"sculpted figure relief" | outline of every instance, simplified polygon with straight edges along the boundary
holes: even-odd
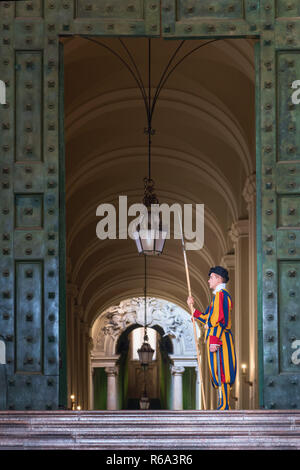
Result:
[[[192,327],[189,316],[184,310],[172,303],[159,299],[158,298],[147,298],[147,327],[160,326],[164,331],[164,336],[169,335],[179,342],[184,336],[187,350],[192,340]],[[105,337],[110,335],[115,341],[124,329],[133,324],[144,325],[145,311],[144,297],[122,300],[119,305],[115,305],[109,308],[102,316],[101,322],[97,339],[97,347],[104,347]]]

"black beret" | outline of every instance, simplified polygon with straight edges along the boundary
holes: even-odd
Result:
[[[210,269],[208,276],[210,276],[211,273],[214,273],[224,278],[226,284],[229,280],[229,278],[228,271],[226,269],[221,266],[215,266]]]

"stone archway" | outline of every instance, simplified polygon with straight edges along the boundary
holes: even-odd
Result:
[[[144,310],[145,306],[143,297],[135,297],[120,301],[118,305],[111,306],[99,315],[92,328],[92,335],[93,345],[90,356],[91,379],[90,384],[90,402],[92,410],[94,406],[93,385],[93,371],[99,367],[105,370],[107,377],[107,409],[119,409],[118,398],[117,399],[119,363],[120,356],[117,350],[118,341],[125,330],[144,325]],[[163,336],[168,336],[171,342],[173,353],[169,355],[171,366],[172,381],[171,392],[172,409],[182,409],[183,394],[182,389],[182,377],[186,368],[194,368],[197,374],[196,387],[196,408],[200,409],[201,401],[197,363],[197,355],[194,340],[193,328],[190,316],[184,309],[173,303],[159,298],[149,297],[147,301],[147,328],[159,328]],[[200,332],[197,326],[197,333],[199,338]]]

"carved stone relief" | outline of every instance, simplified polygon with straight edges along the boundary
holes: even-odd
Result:
[[[94,353],[102,351],[106,355],[115,354],[115,348],[120,334],[127,328],[132,325],[144,326],[145,310],[145,302],[143,297],[128,299],[121,301],[119,305],[112,306],[102,313],[93,328],[94,349]],[[147,301],[146,307],[147,327],[160,326],[164,332],[164,336],[169,336],[173,344],[173,350],[175,355],[186,355],[193,356],[195,352],[193,329],[190,315],[182,308],[170,302],[161,299],[150,297]]]

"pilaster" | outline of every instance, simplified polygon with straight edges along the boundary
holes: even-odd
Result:
[[[242,380],[241,373],[241,363],[249,364],[249,345],[245,338],[248,338],[249,310],[249,224],[249,219],[240,219],[232,224],[231,228],[230,235],[234,244],[235,254],[235,308],[234,312],[236,356],[237,360],[237,372],[235,386],[235,395],[238,396],[237,409],[247,409],[249,406],[248,390],[244,389],[245,385]]]
[[[257,388],[258,380],[258,360],[257,327],[258,329],[257,320],[257,264],[256,229],[256,174],[251,174],[246,180],[243,192],[244,199],[247,203],[247,207],[249,218],[249,354],[248,381],[253,383],[249,390],[249,406],[252,410],[258,408],[258,392]]]

